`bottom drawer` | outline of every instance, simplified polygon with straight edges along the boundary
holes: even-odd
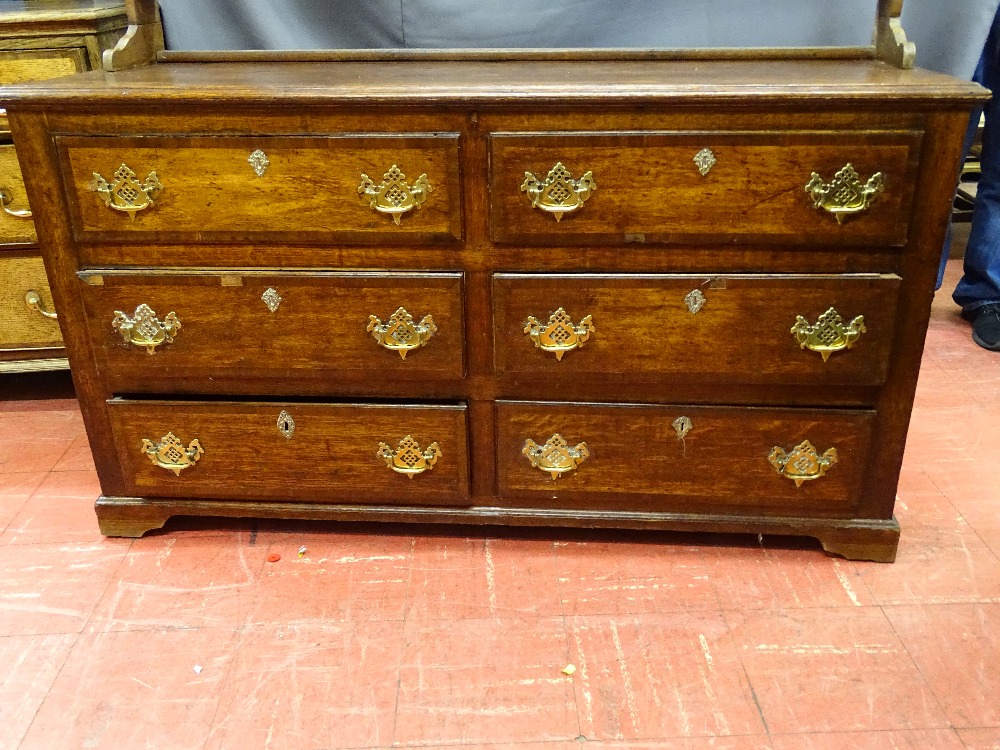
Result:
[[[457,504],[469,497],[468,480],[466,409],[462,406],[209,402],[114,399],[108,403],[114,439],[128,491],[138,496],[258,500],[367,502],[421,504]]]
[[[497,402],[498,492],[508,503],[519,497],[549,507],[765,515],[849,516],[858,505],[875,416],[874,411],[509,402]]]
[[[0,349],[39,349],[62,347],[62,339],[59,325],[53,314],[51,296],[42,259],[38,257],[0,257]]]

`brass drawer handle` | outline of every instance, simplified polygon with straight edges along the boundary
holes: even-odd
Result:
[[[408,435],[400,441],[395,449],[380,441],[376,456],[385,461],[388,468],[411,479],[416,475],[433,468],[442,454],[437,442],[433,442],[423,451],[415,439]]]
[[[561,307],[551,314],[546,324],[541,324],[534,316],[529,316],[525,322],[523,332],[527,334],[538,348],[555,354],[557,361],[561,361],[562,356],[568,351],[582,346],[596,330],[590,315],[585,316],[578,325],[573,323],[572,317]]]
[[[178,476],[182,470],[194,465],[205,452],[197,439],[192,440],[185,449],[183,442],[170,431],[156,443],[144,438],[142,444],[142,449],[154,465],[173,472]]]
[[[118,331],[126,342],[138,346],[145,346],[149,354],[154,354],[157,346],[164,343],[172,343],[176,334],[181,328],[181,323],[174,312],[168,313],[162,321],[157,318],[155,312],[144,303],[137,307],[131,318],[121,311],[115,311],[112,327]]]
[[[11,200],[9,193],[5,188],[0,188],[0,205],[5,213],[13,217],[21,219],[28,219],[32,218],[32,213],[29,209],[19,210],[13,210],[8,207]]]
[[[530,439],[526,440],[522,449],[522,454],[528,458],[532,466],[549,473],[553,479],[557,479],[559,475],[574,470],[585,460],[590,456],[589,448],[584,441],[574,447],[570,447],[568,441],[556,432],[547,440],[544,445],[540,446]]]
[[[134,171],[123,162],[115,172],[111,183],[94,171],[89,190],[96,192],[103,198],[106,205],[115,210],[126,212],[134,220],[136,212],[153,205],[163,187],[160,183],[155,172],[150,172],[143,183],[138,180]]]
[[[884,188],[884,179],[881,172],[876,173],[863,185],[852,164],[848,164],[836,173],[832,182],[826,184],[818,173],[813,172],[804,189],[812,199],[814,208],[822,208],[835,216],[838,224],[842,224],[845,218],[865,211],[874,199]]]
[[[24,300],[28,309],[39,313],[43,316],[50,319],[57,319],[57,313],[47,310],[39,294],[36,290],[28,290],[25,295]]]
[[[387,349],[398,352],[402,359],[406,358],[407,353],[424,345],[436,333],[438,329],[431,316],[427,315],[418,323],[414,323],[413,316],[400,306],[384,324],[376,315],[370,315],[367,330],[380,345]]]
[[[823,476],[830,467],[838,461],[838,455],[836,449],[832,447],[826,450],[821,456],[809,440],[805,440],[787,454],[780,446],[774,446],[768,460],[779,474],[793,480],[798,488],[805,481],[815,480]]]
[[[791,332],[799,343],[801,348],[815,351],[821,354],[824,362],[828,360],[831,353],[851,348],[862,333],[866,332],[863,315],[857,316],[845,325],[843,318],[834,308],[831,307],[819,317],[816,324],[812,325],[801,315],[797,316],[795,325],[791,328]]]
[[[532,172],[525,172],[525,179],[520,188],[532,201],[531,206],[553,214],[559,222],[564,214],[578,210],[597,187],[591,171],[587,171],[579,180],[574,180],[571,174],[561,162],[557,162],[548,173],[544,180],[539,180]]]
[[[406,182],[406,177],[394,163],[389,171],[384,174],[382,182],[377,185],[366,174],[362,173],[358,193],[369,200],[370,206],[379,212],[391,215],[395,224],[399,225],[403,214],[422,204],[432,189],[426,174],[421,174],[412,186]]]

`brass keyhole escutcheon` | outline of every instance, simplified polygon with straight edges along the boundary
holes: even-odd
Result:
[[[295,432],[296,424],[291,415],[287,411],[282,410],[279,415],[277,421],[277,428],[282,435],[287,439],[290,440]]]

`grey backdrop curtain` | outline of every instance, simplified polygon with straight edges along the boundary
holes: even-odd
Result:
[[[274,49],[501,47],[666,47],[853,46],[869,44],[876,0],[603,0],[160,0],[168,48],[193,50]],[[917,62],[922,66],[970,78],[1000,0],[904,0],[904,27],[917,45]]]

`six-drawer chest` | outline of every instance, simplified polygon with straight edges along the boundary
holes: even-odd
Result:
[[[455,54],[173,56],[153,65],[23,87],[5,93],[31,204],[54,207],[37,226],[104,494],[96,507],[104,534],[139,536],[176,514],[634,528],[811,535],[828,550],[854,558],[893,560],[899,533],[893,506],[937,267],[969,109],[985,92],[972,84],[871,59],[671,59],[654,55]]]

